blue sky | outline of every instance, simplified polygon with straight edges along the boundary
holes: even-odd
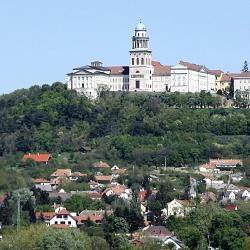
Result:
[[[97,0],[93,1],[81,0],[1,0],[0,5],[0,69],[1,74],[0,83],[0,94],[9,92],[19,88],[26,88],[35,84],[51,83],[55,81],[66,81],[66,73],[70,72],[73,67],[85,65],[94,60],[100,60],[106,65],[127,65],[129,56],[128,52],[131,47],[131,37],[137,23],[141,18],[147,27],[154,59],[168,65],[176,64],[180,60],[185,60],[195,63],[205,65],[209,68],[235,72],[240,71],[244,60],[250,61],[250,0],[188,0],[171,1],[167,0],[156,0],[152,1],[142,0]]]

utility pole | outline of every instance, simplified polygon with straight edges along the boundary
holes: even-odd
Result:
[[[18,194],[17,205],[17,232],[20,231],[20,209],[21,211],[20,206],[20,194]]]
[[[166,155],[164,159],[165,161],[165,165],[164,166],[166,172],[167,166],[166,160],[167,162]]]

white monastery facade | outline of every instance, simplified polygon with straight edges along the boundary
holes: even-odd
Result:
[[[215,92],[216,76],[215,71],[209,70],[205,66],[193,64],[186,62],[180,61],[177,65],[173,66],[162,65],[160,62],[152,60],[152,52],[149,45],[149,37],[145,25],[140,22],[135,29],[134,35],[132,38],[132,47],[130,51],[129,66],[103,66],[101,62],[95,61],[88,65],[82,67],[74,68],[72,72],[66,75],[68,76],[67,83],[68,89],[74,89],[80,94],[84,94],[89,97],[94,99],[97,98],[101,90],[118,91],[147,92],[176,92],[199,92],[202,90],[213,92]]]

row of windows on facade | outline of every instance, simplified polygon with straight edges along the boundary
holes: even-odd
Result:
[[[243,80],[245,81],[241,80],[240,79],[240,83],[250,83],[250,80]]]
[[[243,86],[245,87],[241,86],[240,85],[240,90],[250,90],[250,86]]]
[[[138,58],[136,58],[136,65],[144,65],[145,61],[144,63],[144,58],[141,58],[141,60]],[[146,58],[146,65],[150,65],[151,64],[151,60],[148,58]],[[134,65],[135,65],[135,58],[132,58],[131,60],[131,64]]]
[[[87,84],[90,83],[92,86],[91,81],[92,83],[92,78],[90,78],[90,81],[88,81],[88,77],[86,77],[86,81],[85,80],[85,79],[83,76],[82,78],[80,77],[77,78],[75,77],[73,82],[76,84],[78,83],[79,85],[81,81],[82,82],[89,82]],[[122,81],[123,82],[129,82],[129,78],[119,77],[115,78],[110,78],[110,82],[118,83]]]
[[[171,85],[174,86],[186,86],[187,84],[188,83],[184,81],[182,82],[180,81],[176,82],[178,81],[173,81]],[[205,82],[199,82],[199,85],[204,86],[205,86],[209,83]]]

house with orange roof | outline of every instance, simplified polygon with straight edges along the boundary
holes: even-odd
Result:
[[[111,182],[113,178],[112,176],[108,175],[97,175],[96,174],[95,179],[98,183],[106,184],[111,183]]]
[[[52,157],[52,155],[51,154],[43,153],[35,153],[37,154],[27,153],[29,154],[25,154],[22,158],[23,163],[24,162],[28,160],[32,160],[38,163],[43,163],[47,164],[48,162]]]
[[[105,216],[110,216],[114,212],[110,210],[106,211],[102,210],[84,210],[78,215],[80,216],[76,216],[77,224],[79,225],[83,224],[88,220],[90,220],[95,223],[101,223]]]
[[[38,179],[34,179],[33,178],[32,183],[36,185],[36,184],[45,185],[49,185],[50,183],[50,181],[46,179],[42,178],[36,178]]]
[[[103,169],[107,168],[111,168],[110,165],[105,162],[101,161],[93,163],[93,167],[96,168]]]
[[[238,166],[243,166],[243,164],[242,160],[238,159],[210,159],[208,163],[200,165],[199,167],[199,171],[205,173],[218,173],[223,170],[232,170],[232,169],[237,167]]]
[[[72,169],[58,169],[50,175],[52,176],[50,177],[57,178],[61,178],[66,177],[66,178],[70,177],[72,173],[71,170]]]

